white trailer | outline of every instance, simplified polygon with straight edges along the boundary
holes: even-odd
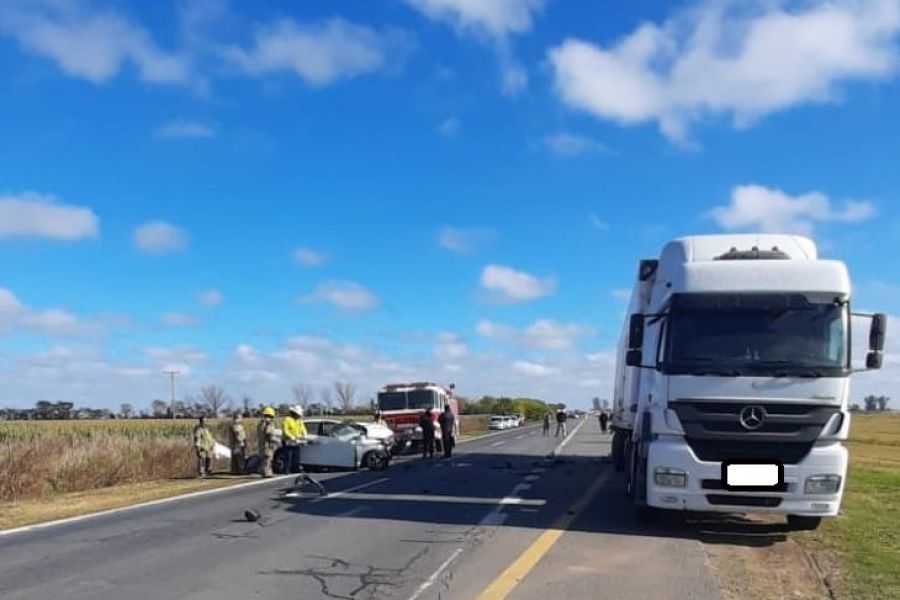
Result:
[[[693,236],[667,243],[658,259],[642,260],[618,347],[613,416],[613,458],[618,470],[625,471],[626,488],[641,516],[655,509],[725,512],[766,512],[786,515],[792,529],[814,529],[824,517],[837,515],[846,479],[847,453],[849,377],[853,370],[850,357],[851,285],[844,263],[818,259],[814,242],[801,236],[761,235]],[[866,370],[881,367],[886,321],[884,314],[871,315]]]

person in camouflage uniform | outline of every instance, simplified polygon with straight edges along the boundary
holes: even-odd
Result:
[[[246,433],[242,421],[242,416],[239,412],[235,412],[232,421],[230,429],[231,469],[231,474],[243,474],[245,470],[246,450]]]
[[[277,439],[274,419],[275,413],[273,407],[267,407],[263,409],[263,414],[258,427],[258,435],[259,453],[261,461],[261,473],[263,478],[269,478],[273,476],[273,460],[278,441]]]
[[[215,444],[215,440],[205,422],[205,417],[201,416],[198,421],[198,423],[193,430],[194,447],[197,455],[198,465],[198,477],[206,477],[211,471],[211,462]]]

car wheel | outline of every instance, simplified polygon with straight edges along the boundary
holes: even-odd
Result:
[[[821,525],[822,517],[813,516],[787,515],[787,521],[790,531],[811,531],[815,530]]]
[[[283,474],[287,472],[287,468],[286,453],[281,449],[283,448],[278,448],[275,452],[273,457],[272,464],[272,468],[274,473],[279,474]]]
[[[378,471],[386,469],[388,465],[388,455],[382,451],[374,450],[364,456],[363,463],[366,469],[374,471]]]

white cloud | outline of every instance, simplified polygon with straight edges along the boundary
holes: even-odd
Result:
[[[95,83],[102,83],[116,76],[125,64],[135,67],[142,81],[161,84],[189,83],[191,79],[190,61],[184,55],[159,48],[147,30],[112,10],[89,12],[78,2],[9,2],[0,9],[0,32],[16,39],[25,51],[53,60],[65,74]]]
[[[30,307],[21,302],[10,289],[0,287],[0,335],[16,331],[36,332],[54,336],[80,336],[98,332],[100,328],[98,324],[83,321],[70,313],[61,309],[37,310]]]
[[[408,4],[432,20],[447,22],[459,31],[500,38],[513,34],[521,34],[530,31],[533,25],[534,17],[542,8],[546,0],[405,0]]]
[[[210,139],[216,137],[216,131],[212,126],[198,121],[186,120],[174,120],[166,123],[159,128],[156,133],[159,137],[171,139],[188,138]]]
[[[376,308],[379,304],[379,298],[373,293],[358,283],[346,281],[332,281],[319,284],[312,293],[299,299],[303,302],[323,302],[328,303],[344,311],[353,313],[366,311]]]
[[[185,251],[188,245],[188,236],[182,229],[164,221],[151,221],[136,228],[133,235],[133,241],[136,248],[146,253],[156,255],[164,255]]]
[[[556,373],[557,369],[543,364],[529,361],[516,361],[512,364],[512,368],[516,371],[522,374],[535,377],[544,377]]]
[[[609,225],[604,221],[594,214],[589,214],[589,221],[592,227],[597,231],[601,232],[605,232],[609,230]]]
[[[453,137],[458,133],[460,124],[458,118],[450,117],[442,121],[438,128],[438,132],[445,137]]]
[[[98,236],[100,220],[90,208],[58,204],[53,196],[42,195],[33,193],[26,193],[16,196],[0,195],[0,239],[19,237],[43,238],[56,240],[71,241]]]
[[[171,327],[189,327],[197,325],[198,321],[194,316],[184,313],[174,312],[164,313],[161,322],[165,325]]]
[[[442,362],[453,363],[468,356],[468,349],[461,337],[456,334],[448,332],[445,332],[438,335],[434,349],[434,354],[435,358]]]
[[[587,333],[587,329],[579,325],[571,323],[562,323],[549,319],[539,319],[521,330],[486,320],[479,321],[476,326],[476,330],[481,336],[491,339],[505,341],[527,348],[550,350],[568,350],[572,348],[576,340]]]
[[[519,94],[527,87],[528,79],[527,69],[513,58],[509,38],[513,35],[520,35],[528,32],[532,29],[536,15],[543,9],[547,0],[406,0],[407,4],[431,20],[450,24],[459,35],[470,35],[489,42],[493,45],[499,65],[501,78],[501,89],[504,94],[512,96]]]
[[[213,307],[221,305],[224,301],[224,296],[218,289],[210,289],[200,293],[198,296],[198,302],[202,305],[208,307]]]
[[[488,293],[490,298],[498,301],[517,302],[531,300],[550,295],[555,292],[556,284],[552,278],[539,278],[526,272],[516,270],[508,266],[494,265],[487,265],[483,270],[481,276],[481,287]]]
[[[224,56],[238,68],[251,75],[262,75],[273,72],[283,71],[292,72],[313,87],[328,86],[336,81],[385,70],[388,66],[388,55],[400,42],[397,34],[385,34],[368,27],[352,23],[339,18],[334,18],[328,21],[316,24],[299,24],[290,19],[282,19],[268,26],[259,27],[254,35],[254,46],[248,50],[233,45],[225,49]]]
[[[608,153],[609,149],[606,145],[599,141],[589,137],[565,132],[559,132],[545,137],[543,141],[544,145],[553,152],[559,155],[566,156],[575,156],[589,152]]]
[[[727,230],[744,230],[811,235],[816,222],[860,222],[873,217],[877,213],[875,208],[870,202],[846,200],[841,208],[836,208],[827,196],[819,192],[811,192],[797,196],[791,196],[780,190],[758,185],[744,185],[735,187],[732,191],[730,204],[716,207],[708,213],[718,225]]]
[[[841,85],[853,81],[874,81],[886,79],[896,71],[898,60],[897,36],[900,31],[900,5],[894,0],[847,0],[795,2],[773,0],[758,3],[705,1],[659,24],[645,23],[617,42],[604,47],[571,37],[549,51],[558,96],[567,106],[625,125],[656,121],[665,135],[676,142],[686,142],[691,124],[713,117],[731,117],[736,127],[745,127],[764,116],[802,104],[838,101]]]
[[[325,264],[328,260],[328,256],[315,250],[308,248],[297,248],[292,253],[292,258],[295,263],[307,267],[317,267]]]
[[[480,248],[490,242],[496,235],[494,231],[486,228],[460,228],[448,226],[444,226],[438,232],[438,244],[444,248],[458,254],[471,254],[475,252]]]

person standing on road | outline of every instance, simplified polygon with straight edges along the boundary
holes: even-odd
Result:
[[[606,433],[608,424],[608,416],[606,411],[601,411],[599,417],[600,428],[602,433]]]
[[[422,430],[422,455],[423,459],[427,457],[434,458],[435,442],[435,428],[430,409],[422,412],[419,421],[419,425]]]
[[[231,474],[244,474],[246,457],[246,433],[242,421],[242,416],[240,412],[234,412],[229,432],[229,439],[231,451]]]
[[[275,424],[275,410],[271,407],[265,407],[258,428],[258,443],[261,462],[261,475],[265,478],[269,478],[273,476],[272,464],[277,443],[277,438]]]
[[[549,436],[551,420],[550,413],[549,411],[544,413],[543,418],[542,429],[544,438]]]
[[[556,417],[557,426],[556,430],[555,437],[559,437],[561,433],[563,437],[567,437],[567,433],[566,424],[567,416],[566,412],[564,408],[560,408],[557,410]]]
[[[455,440],[457,424],[456,420],[449,403],[439,417],[438,421],[441,428],[443,453],[445,458],[451,458],[453,449],[455,445]]]
[[[286,458],[287,462],[286,467],[286,471],[290,473],[295,473],[299,472],[300,462],[300,444],[306,437],[307,432],[304,424],[302,420],[303,414],[302,406],[294,405],[290,407],[288,416],[284,418],[283,424],[282,443],[285,448]]]
[[[210,474],[211,470],[211,460],[215,445],[215,441],[210,431],[206,425],[204,416],[200,416],[197,424],[193,430],[194,447],[197,455],[198,465],[198,477],[203,478]]]

